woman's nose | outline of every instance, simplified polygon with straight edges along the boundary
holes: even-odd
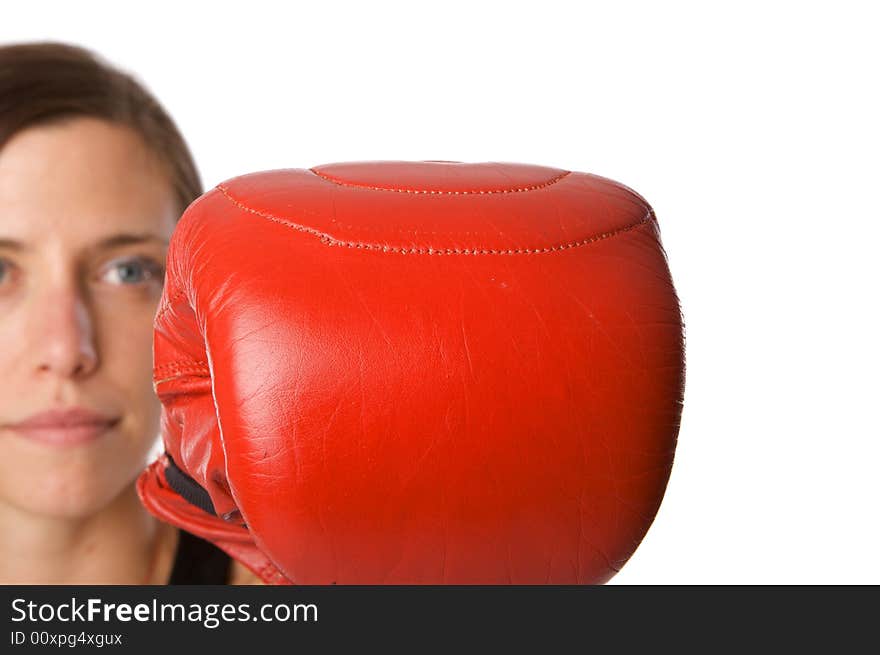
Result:
[[[37,366],[40,371],[68,378],[88,376],[98,365],[98,355],[96,343],[95,322],[92,309],[83,294],[71,288],[64,288],[45,295],[47,304],[37,327],[38,341],[35,350],[37,354]]]

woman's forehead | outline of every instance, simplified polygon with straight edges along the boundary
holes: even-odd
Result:
[[[174,194],[170,179],[158,159],[132,130],[95,119],[82,118],[55,125],[40,126],[19,132],[0,152],[0,239],[39,240],[50,234],[89,244],[120,235],[149,235],[168,239],[177,219]]]

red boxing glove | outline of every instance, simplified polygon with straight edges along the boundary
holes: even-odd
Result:
[[[605,582],[629,559],[654,519],[670,473],[679,425],[684,380],[682,319],[653,212],[643,199],[623,185],[592,175],[521,164],[432,162],[362,162],[250,174],[223,183],[197,200],[184,214],[169,246],[165,292],[155,319],[155,388],[163,404],[161,429],[166,451],[138,480],[141,499],[155,516],[212,541],[270,583],[323,584],[564,584]]]

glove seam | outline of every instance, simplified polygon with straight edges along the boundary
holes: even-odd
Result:
[[[452,191],[421,189],[410,189],[391,187],[381,187],[344,181],[333,178],[310,167],[309,171],[321,178],[336,185],[370,190],[423,195],[482,195],[516,193],[532,191],[551,186],[570,174],[572,171],[565,171],[543,182],[523,187],[515,187],[507,189],[470,190]]]
[[[153,374],[154,381],[153,386],[155,391],[160,385],[177,379],[194,376],[207,378],[211,378],[211,374],[210,370],[206,364],[189,360],[180,360],[168,363],[154,369]],[[164,375],[168,377],[159,377]]]
[[[216,188],[228,201],[241,210],[290,228],[317,237],[324,245],[403,254],[430,255],[508,255],[531,254],[547,254],[584,246],[616,236],[649,223],[654,214],[653,209],[649,207],[643,217],[638,221],[629,225],[583,239],[554,246],[539,248],[484,249],[476,248],[408,248],[393,246],[388,244],[341,240],[321,231],[298,224],[292,221],[248,206],[233,196],[225,186],[219,184]]]
[[[160,372],[169,369],[192,368],[207,369],[209,363],[198,360],[185,359],[181,359],[159,365],[154,368],[154,372]]]
[[[179,290],[162,303],[156,314],[154,321],[154,325],[171,307],[175,303],[183,297],[187,295],[185,290]]]

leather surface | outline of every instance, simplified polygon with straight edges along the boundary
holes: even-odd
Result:
[[[181,219],[169,249],[165,291],[155,321],[155,388],[163,404],[162,433],[167,453],[211,495],[218,517],[200,511],[175,494],[164,479],[161,459],[138,480],[141,496],[151,512],[217,544],[270,583],[325,584],[479,584],[602,583],[630,558],[655,517],[673,464],[684,385],[683,326],[656,219],[645,199],[620,184],[597,176],[523,164],[434,162],[358,162],[250,174],[227,181],[195,201]]]

